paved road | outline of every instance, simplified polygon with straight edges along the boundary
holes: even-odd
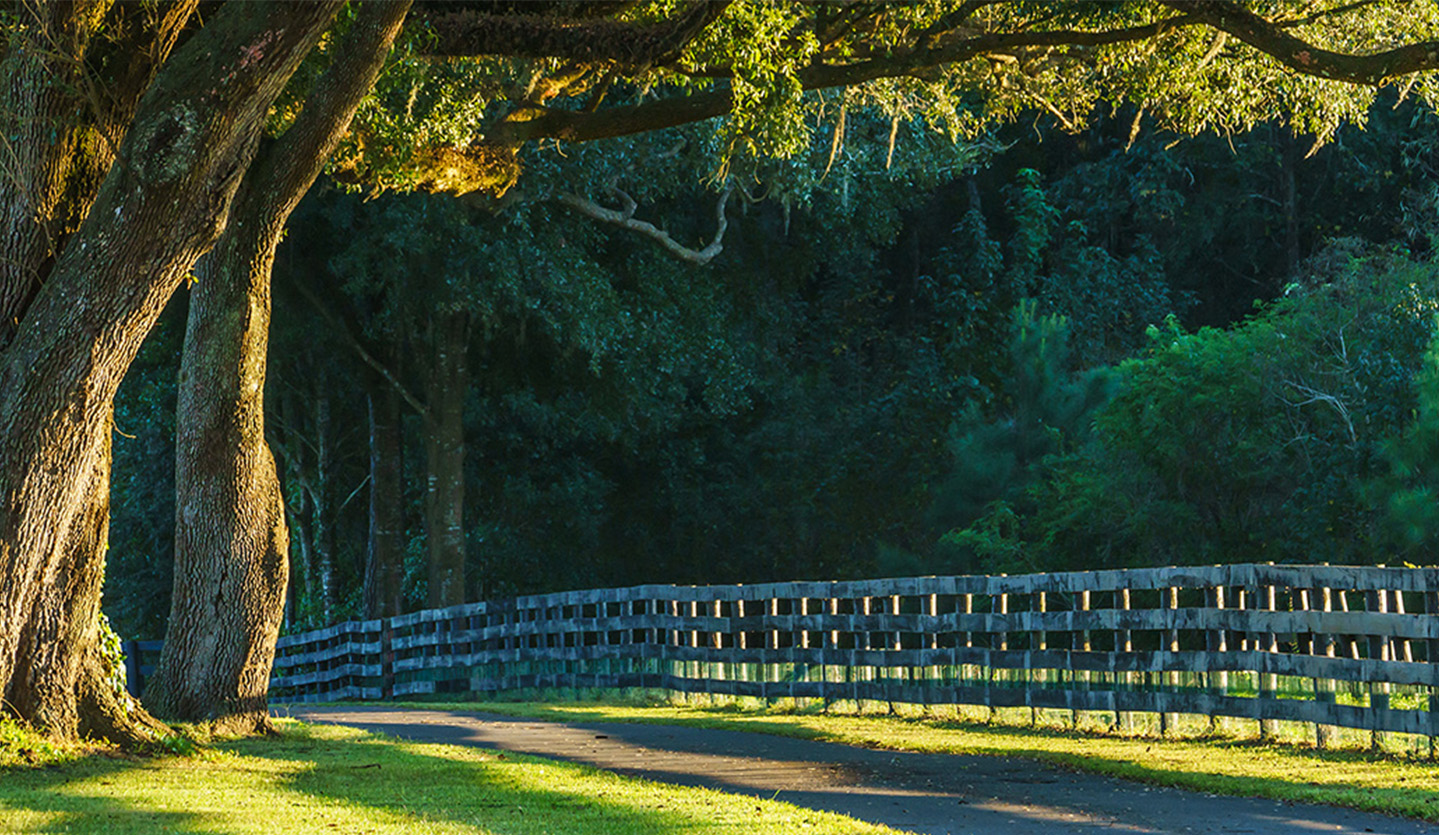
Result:
[[[286,712],[302,720],[350,725],[422,742],[472,745],[572,761],[647,779],[777,799],[804,807],[826,810],[924,835],[1066,835],[1070,833],[1243,833],[1247,835],[1313,835],[1317,833],[1375,833],[1379,835],[1439,834],[1439,826],[1337,808],[1208,795],[1071,772],[1027,761],[992,757],[899,753],[758,734],[658,725],[597,723],[558,724],[486,714],[359,707],[319,708],[296,706]]]

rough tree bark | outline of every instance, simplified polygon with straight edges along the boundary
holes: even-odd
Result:
[[[0,349],[11,341],[25,308],[31,303],[66,242],[88,212],[143,93],[170,52],[199,0],[187,0],[149,9],[123,3],[106,9],[101,3],[28,3],[0,64],[0,138],[6,161],[0,171]],[[96,65],[115,70],[102,78],[92,74]],[[100,97],[91,92],[103,84],[107,95]]]
[[[13,338],[0,354],[0,589],[0,695],[6,710],[60,737],[93,730],[122,740],[146,736],[146,729],[108,689],[97,651],[96,614],[103,575],[113,396],[142,340],[191,265],[218,237],[269,105],[328,24],[340,2],[308,4],[227,4],[166,63],[139,102],[130,126],[86,216],[63,246],[39,289],[4,313],[14,324]]]
[[[203,263],[191,298],[177,406],[175,572],[171,611],[160,662],[145,694],[145,705],[158,716],[193,721],[211,721],[225,732],[246,733],[269,728],[267,690],[288,578],[288,533],[274,459],[265,441],[263,402],[270,312],[270,281],[275,252],[288,217],[313,182],[373,84],[410,5],[409,0],[371,0],[361,6],[353,23],[335,48],[335,56],[295,123],[276,141],[265,146],[247,171],[231,210],[231,223]]]

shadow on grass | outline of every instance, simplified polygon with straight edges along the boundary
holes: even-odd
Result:
[[[349,729],[289,727],[277,738],[232,741],[217,746],[233,756],[135,761],[93,757],[55,767],[0,770],[0,832],[142,833],[341,832],[391,833],[482,832],[497,835],[631,835],[709,831],[710,826],[752,824],[761,816],[753,803],[728,806],[709,793],[677,791],[568,764],[559,765],[517,755],[418,746]],[[787,828],[776,818],[773,832]]]

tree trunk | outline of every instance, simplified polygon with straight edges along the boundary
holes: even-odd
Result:
[[[310,491],[313,573],[315,585],[310,591],[319,601],[318,618],[323,625],[332,622],[336,605],[334,569],[335,529],[335,499],[332,488],[333,461],[331,436],[330,403],[325,375],[321,375],[314,404],[315,452],[315,479],[309,483]]]
[[[304,609],[303,602],[308,600],[314,586],[313,572],[314,562],[311,546],[310,520],[314,511],[308,507],[312,490],[306,479],[304,455],[306,444],[300,428],[302,421],[298,395],[292,390],[286,390],[274,400],[278,425],[282,428],[274,445],[284,465],[286,482],[289,486],[289,501],[286,506],[287,525],[291,532],[292,553],[295,558],[292,562],[286,597],[288,610],[284,621],[293,626],[306,622],[308,614]]]
[[[271,250],[254,252],[250,235],[227,233],[203,262],[191,300],[177,401],[175,569],[171,610],[159,664],[147,687],[144,704],[157,715],[183,720],[219,720],[226,732],[243,733],[264,727],[269,720],[266,698],[274,641],[278,635],[287,569],[288,537],[274,461],[264,441],[263,390],[269,310],[269,283],[246,280],[264,272]]]
[[[160,663],[146,691],[146,703],[156,714],[178,719],[213,721],[226,732],[245,733],[268,728],[268,683],[285,601],[289,547],[283,502],[273,457],[265,441],[263,399],[270,314],[270,281],[274,256],[286,221],[342,135],[362,97],[370,90],[410,3],[371,2],[364,5],[295,125],[252,164],[232,209],[234,220],[205,262],[191,300],[178,400],[176,562],[172,607]],[[333,603],[333,555],[328,548],[321,558],[320,578],[328,613]]]
[[[435,312],[430,327],[433,356],[426,380],[428,407],[425,425],[428,474],[425,505],[428,552],[428,607],[433,608],[453,606],[465,602],[465,533],[463,524],[465,500],[463,414],[468,382],[467,358],[469,326],[467,314],[457,312]]]
[[[6,709],[60,737],[91,729],[122,740],[145,737],[147,729],[99,679],[96,618],[104,564],[112,407],[115,390],[144,338],[186,272],[218,236],[271,102],[328,24],[340,2],[308,4],[226,4],[166,64],[137,107],[133,123],[83,222],[68,239],[39,291],[14,314],[19,323],[0,357],[0,590],[0,694]]]
[[[401,413],[399,395],[384,381],[379,381],[368,396],[370,453],[369,537],[364,583],[364,617],[369,618],[393,617],[403,610],[404,544]]]

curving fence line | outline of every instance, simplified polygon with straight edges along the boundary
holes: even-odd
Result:
[[[427,694],[493,694],[532,688],[645,688],[774,699],[1036,707],[1092,711],[1202,714],[1439,736],[1439,569],[1244,564],[1221,566],[719,586],[654,585],[536,595],[342,624],[280,638],[271,697],[286,702],[401,698]]]

